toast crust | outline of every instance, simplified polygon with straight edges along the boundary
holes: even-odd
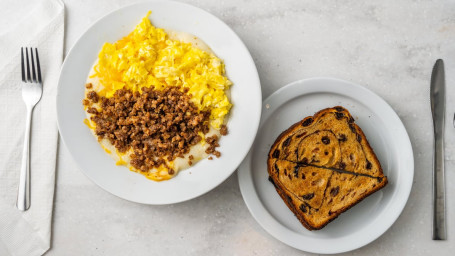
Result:
[[[281,198],[307,230],[319,230],[335,219],[341,214],[360,202],[365,198],[384,187],[389,182],[384,174],[378,159],[367,140],[365,135],[347,110],[340,106],[324,109],[294,124],[279,135],[270,149],[267,162],[269,178]],[[322,131],[316,126],[320,123],[325,126],[329,125],[318,121],[325,117],[330,119],[331,125],[346,122],[340,129],[346,130],[346,123],[353,134],[347,135],[349,144],[345,149],[357,148],[354,159],[359,155],[365,159],[356,159],[355,164],[344,164],[345,155],[335,153],[331,154],[324,153],[330,157],[342,159],[336,162],[332,161],[321,161],[330,166],[321,165],[320,172],[323,168],[334,173],[327,181],[327,174],[324,179],[327,184],[323,192],[324,196],[321,209],[311,208],[308,201],[289,189],[297,186],[291,182],[303,182],[299,180],[292,181],[292,177],[283,178],[284,173],[279,172],[277,164],[283,165],[283,161],[287,161],[289,165],[299,166],[301,172],[310,167],[317,168],[323,156],[311,164],[307,163],[308,159],[299,159],[303,154],[299,156],[299,143],[306,138],[307,130],[309,135]],[[335,207],[337,196],[340,186],[352,199],[348,198],[349,203],[343,204],[339,202]],[[337,193],[330,193],[327,189],[333,182],[339,182],[336,190],[332,187]],[[364,187],[358,195],[357,185],[350,189],[349,183],[359,184]],[[312,125],[316,125],[313,130],[304,128]],[[324,146],[319,142],[318,149]],[[332,147],[333,152],[337,151],[336,147]],[[338,139],[340,144],[345,141]],[[331,178],[336,175],[336,181]],[[304,190],[309,189],[300,185]],[[300,144],[304,148],[309,146]],[[346,195],[342,195],[342,202]],[[348,182],[339,181],[348,179]],[[356,147],[350,146],[354,143]],[[332,207],[337,209],[331,211]],[[333,119],[334,115],[337,120]]]

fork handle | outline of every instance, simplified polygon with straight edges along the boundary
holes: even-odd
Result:
[[[16,205],[19,210],[24,211],[28,210],[30,206],[30,160],[29,156],[30,142],[30,137],[31,119],[32,115],[33,107],[27,107],[26,123],[25,130],[23,150],[19,184],[18,191],[17,203]]]

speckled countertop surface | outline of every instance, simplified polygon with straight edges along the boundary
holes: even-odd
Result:
[[[374,242],[346,255],[452,255],[455,250],[455,186],[451,181],[455,179],[455,129],[451,123],[455,104],[455,1],[350,1],[302,1],[298,0],[282,1],[226,1],[184,1],[211,12],[230,26],[246,44],[254,59],[261,79],[263,99],[291,81],[318,76],[330,76],[354,82],[369,88],[387,101],[401,118],[410,136],[415,156],[415,175],[410,198],[401,216],[387,232]],[[151,206],[135,204],[118,198],[106,192],[85,177],[78,169],[64,145],[60,142],[59,149],[52,241],[52,249],[45,255],[313,255],[289,247],[270,236],[254,220],[243,201],[235,174],[211,192],[193,200],[169,206]],[[446,159],[448,241],[431,241],[431,163],[432,127],[429,102],[429,83],[432,66],[437,58],[445,59],[447,90]],[[64,0],[66,7],[66,28],[65,49],[66,53],[90,24],[107,13],[132,2],[119,0],[111,1]]]

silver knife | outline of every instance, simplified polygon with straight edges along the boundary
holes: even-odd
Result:
[[[444,137],[445,115],[445,77],[443,60],[438,59],[433,68],[431,79],[430,97],[431,103],[431,109],[433,118],[434,138],[433,172],[433,240],[446,240],[446,229],[445,206],[445,193],[444,170]]]

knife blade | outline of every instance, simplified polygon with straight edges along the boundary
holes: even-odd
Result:
[[[446,240],[446,229],[445,206],[445,193],[444,170],[444,137],[445,115],[445,79],[444,64],[443,60],[438,59],[434,65],[431,77],[430,96],[432,117],[433,117],[434,138],[433,173],[433,240]]]

